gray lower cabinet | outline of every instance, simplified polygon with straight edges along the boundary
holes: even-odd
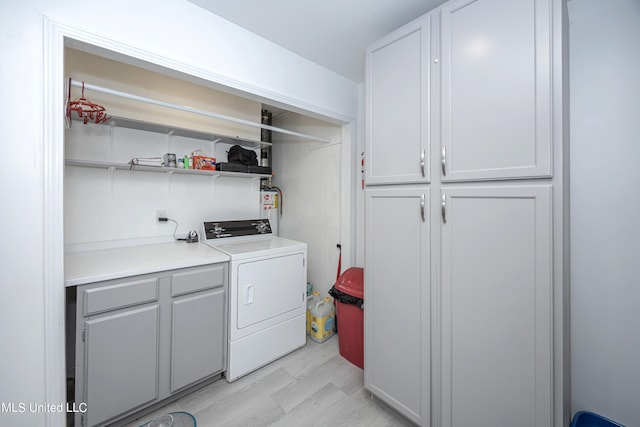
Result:
[[[553,296],[552,263],[553,244],[551,184],[533,185],[485,186],[451,186],[442,188],[443,214],[441,229],[441,281],[439,291],[441,304],[440,371],[440,382],[437,393],[440,399],[440,427],[488,427],[514,425],[532,427],[549,427],[553,418]]]
[[[379,187],[366,190],[366,220],[365,287],[366,303],[364,313],[365,330],[364,345],[364,385],[374,395],[417,424],[428,425],[430,417],[430,332],[430,274],[429,191],[427,187],[398,187],[391,188]]]
[[[224,310],[225,295],[223,288],[215,291],[200,293],[172,301],[171,374],[171,392],[175,392],[201,379],[222,371],[224,366],[226,347],[219,344],[224,341],[225,327],[219,316]]]
[[[86,403],[87,413],[76,413],[76,426],[98,426],[112,423],[222,373],[226,360],[226,318],[227,264],[223,263],[125,278],[78,286],[77,291],[76,328],[76,380],[75,403]]]
[[[158,399],[159,337],[159,305],[155,303],[144,307],[127,310],[114,315],[103,316],[85,322],[85,343],[86,402],[89,409],[86,421],[87,425],[98,424],[110,419],[113,415],[126,412],[132,408],[143,406]]]

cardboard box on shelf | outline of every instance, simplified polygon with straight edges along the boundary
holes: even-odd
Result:
[[[216,170],[216,158],[203,156],[193,156],[193,168],[203,170]]]

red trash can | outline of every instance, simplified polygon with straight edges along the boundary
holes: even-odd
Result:
[[[356,267],[351,267],[341,274],[332,288],[329,292],[335,299],[336,303],[336,312],[339,347],[340,355],[359,368],[364,368],[364,351],[363,324],[364,290],[364,272],[362,268]]]

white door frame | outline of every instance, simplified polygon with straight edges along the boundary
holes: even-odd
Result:
[[[290,104],[293,100],[285,96],[268,92],[261,88],[198,69],[162,56],[111,40],[46,18],[44,19],[43,118],[43,187],[44,193],[43,208],[44,234],[43,256],[44,262],[45,402],[66,402],[65,355],[65,298],[64,275],[64,120],[64,52],[66,40],[112,52],[174,71],[178,74],[194,76],[235,91],[240,95],[272,100],[280,104]],[[338,112],[330,119],[342,123],[342,233],[343,257],[345,265],[349,265],[355,258],[355,217],[352,213],[355,206],[355,195],[353,189],[355,184],[352,161],[355,157],[356,145],[355,133],[357,118],[346,118]],[[66,413],[47,412],[46,426],[66,426]],[[332,112],[318,106],[314,113],[326,116]],[[300,105],[309,106],[305,100],[299,100]]]

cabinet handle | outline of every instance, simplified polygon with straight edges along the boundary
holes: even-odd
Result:
[[[444,146],[443,148],[442,146],[441,157],[441,162],[442,172],[443,176],[446,176],[446,146]]]
[[[421,152],[420,165],[421,169],[422,177],[425,177],[425,149],[422,149]]]
[[[442,195],[441,206],[441,211],[443,223],[445,224],[447,223],[446,218],[446,194],[443,193]]]
[[[249,305],[254,303],[254,295],[253,284],[249,284],[244,287],[244,303],[245,305]]]
[[[426,221],[425,214],[425,204],[426,200],[425,198],[425,194],[422,194],[421,197],[420,207],[421,211],[422,222],[424,222]]]

